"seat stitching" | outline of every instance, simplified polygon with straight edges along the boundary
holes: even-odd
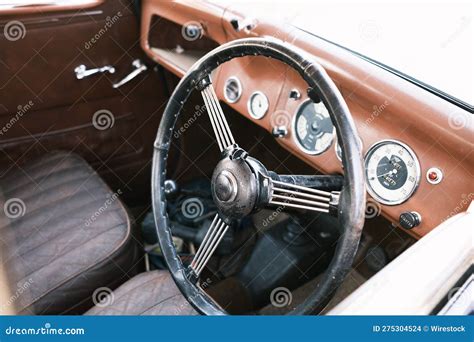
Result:
[[[80,306],[91,299],[91,297],[88,293],[88,295],[82,299],[77,303],[63,311],[58,314],[60,315],[67,315],[69,311],[73,310]],[[114,279],[106,284],[102,285],[108,288],[112,287],[116,282],[117,279]],[[125,278],[129,278],[125,280],[131,279],[131,277],[126,274],[120,277],[119,280]],[[121,285],[116,286],[116,289],[121,286],[123,282],[119,284]],[[90,306],[88,310],[84,312],[84,314],[92,308]],[[135,265],[131,266],[134,267]]]
[[[134,315],[140,315],[149,310],[171,299],[180,295],[181,295],[181,293],[177,293],[175,294],[165,298],[154,304],[150,306],[144,310]],[[102,309],[97,311],[94,315],[100,314],[100,313],[105,311],[106,307]],[[150,280],[143,284],[144,285],[149,282],[152,280]],[[138,286],[131,290],[132,291],[140,286]],[[115,300],[115,303],[119,302],[117,301],[119,300]],[[119,298],[122,298],[126,295],[124,295]],[[113,307],[110,307],[110,309],[113,309]],[[155,280],[157,279],[152,279]]]
[[[91,202],[90,200],[86,201],[88,199],[87,197],[85,201],[78,206],[74,206],[67,210],[68,211],[62,210],[60,215],[54,215],[50,217],[45,221],[34,225],[37,230],[38,228],[36,227],[42,227],[46,225],[46,224],[50,224],[52,218],[56,219],[57,220],[62,217],[69,215],[71,212],[75,212],[82,209],[86,208],[87,206],[95,203],[99,203],[105,199],[100,198],[96,199]],[[17,232],[21,230],[24,227],[28,228],[28,225],[17,225]],[[12,225],[5,225],[7,226],[0,227],[0,231],[3,229],[10,227]],[[109,207],[111,208],[115,211],[118,211],[120,208]],[[33,219],[35,218],[31,216],[26,219]],[[50,205],[46,205],[41,208],[46,208]],[[50,204],[54,204],[60,200],[57,201],[53,203]],[[72,198],[72,196],[68,198],[68,199]],[[54,219],[52,222],[54,223]]]
[[[40,180],[43,181],[47,178],[57,174],[60,173],[66,172],[75,169],[77,169],[77,165],[73,165],[73,166],[62,169],[56,170],[53,172],[49,172],[46,174],[39,177],[32,177],[33,180],[36,181]],[[18,183],[12,188],[7,189],[4,193],[4,194],[8,194],[17,190],[24,187],[28,186],[31,182],[29,179],[25,179],[27,180],[22,184]]]
[[[120,199],[117,201],[117,205],[121,208],[125,215],[125,222],[127,227],[126,232],[124,237],[111,252],[95,264],[91,264],[87,267],[72,275],[60,283],[55,287],[44,293],[40,296],[33,300],[30,305],[27,306],[22,309],[23,310],[37,302],[37,301],[50,293],[54,290],[66,283],[78,275],[90,269],[94,266],[103,262],[118,251],[126,242],[130,240],[131,236],[131,220],[128,214],[127,210]],[[87,168],[95,175],[98,180],[109,193],[113,193],[112,189],[109,186],[87,162],[83,159],[74,154],[70,154],[69,157],[74,158],[81,161],[84,165]]]
[[[39,159],[34,160],[32,165],[21,165],[25,167],[20,167],[6,173],[5,176],[5,180],[13,176],[14,172],[18,172],[22,171],[25,173],[32,173],[36,170],[41,168],[50,163],[55,162],[60,158],[63,158],[49,173],[50,174],[54,173],[54,170],[56,166],[61,164],[69,156],[76,161],[79,160],[73,155],[60,152],[54,152]],[[13,174],[9,174],[11,171]]]
[[[48,264],[50,264],[56,261],[62,257],[72,252],[85,245],[94,239],[100,236],[105,234],[114,229],[119,225],[112,227],[88,240],[83,244],[80,246],[74,248],[67,253],[60,256],[53,260]],[[31,301],[32,303],[22,308],[22,310],[34,303],[41,298],[46,294],[51,292],[54,289],[66,282],[66,281],[62,281],[61,283],[48,290],[45,294],[42,294]],[[30,273],[22,278],[23,279],[30,277],[31,277],[31,275],[42,270],[45,267],[41,267],[41,268]],[[84,270],[80,271],[82,272],[77,272],[67,278],[67,281],[71,279],[78,275],[79,274],[84,272]],[[106,259],[106,257],[97,260],[93,265],[99,264],[101,261]]]
[[[32,213],[35,213],[41,209],[43,209],[47,207],[55,206],[58,202],[62,202],[65,199],[70,199],[76,196],[78,196],[82,194],[89,193],[87,188],[82,188],[82,185],[77,189],[80,190],[72,194],[67,194],[52,202],[46,203],[44,205],[40,206],[35,209],[31,211],[26,211],[25,216],[24,216],[20,219],[24,221],[29,218],[33,217]],[[0,230],[4,229],[4,228],[9,226],[12,224],[6,224],[2,226],[0,226]],[[87,179],[89,176],[85,177],[83,177],[74,179],[74,182],[75,181],[83,179]],[[32,196],[25,198],[25,202],[27,199],[31,199]],[[64,185],[68,183],[67,182],[63,184],[60,185]],[[93,199],[96,200],[100,200],[98,199]],[[106,198],[105,195],[104,198]]]
[[[116,252],[130,239],[131,235],[131,222],[126,214],[127,220],[126,218],[127,230],[125,236],[123,239],[110,253],[94,264],[91,264],[87,267],[75,273],[69,277],[64,280],[55,287],[44,293],[33,300],[30,305],[27,306],[22,309],[23,310],[37,302],[37,301],[50,293],[54,290],[66,283],[80,274],[85,272],[96,265],[101,263],[108,259],[112,255]],[[122,204],[123,211],[125,209]]]
[[[18,257],[27,259],[26,256],[35,250],[48,243],[52,243],[56,240],[64,235],[70,232],[67,230],[60,233],[60,234],[55,236],[52,240],[47,240],[36,246],[35,246],[27,251],[26,253],[22,254],[18,254]],[[75,225],[68,229],[74,229],[80,226],[81,225]],[[124,223],[120,223],[112,227],[113,228],[115,228],[119,226]],[[86,243],[90,240],[88,240],[84,242]],[[100,235],[95,235],[98,236]]]
[[[57,220],[62,217],[65,216],[69,215],[69,213],[73,211],[77,211],[82,209],[91,204],[91,201],[86,203],[78,207],[71,208],[69,211],[63,211],[61,215],[57,216],[55,216],[56,221]],[[50,218],[48,218],[48,220],[40,224],[39,227],[41,227],[47,224],[52,224],[55,222],[50,223]],[[111,210],[114,212],[117,212],[121,209],[119,208],[112,208],[111,206]],[[17,247],[19,248],[23,245],[21,242],[20,245]],[[99,200],[97,200],[93,202],[92,203],[99,202]],[[21,228],[16,230],[21,230],[22,226],[19,227]]]
[[[139,284],[139,285],[136,286],[127,291],[126,293],[115,299],[117,303],[120,299],[121,299],[125,297],[127,294],[128,293],[134,291],[138,288],[144,286],[145,286],[150,283],[157,280],[158,279],[163,278],[163,274],[158,275],[156,277]],[[147,273],[145,272],[146,273],[141,273],[143,274]]]
[[[163,303],[169,300],[179,296],[183,294],[179,293],[164,299],[148,308],[145,310],[139,313],[138,315],[142,315],[146,312]]]

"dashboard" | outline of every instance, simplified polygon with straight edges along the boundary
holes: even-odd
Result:
[[[322,39],[280,24],[253,20],[249,22],[244,11],[237,8],[224,8],[204,2],[183,1],[171,3],[154,0],[144,0],[143,9],[141,46],[150,57],[181,77],[195,60],[218,45],[235,39],[254,36],[272,36],[291,43],[308,52],[324,67],[338,87],[347,103],[356,124],[364,154],[366,183],[368,195],[367,218],[371,217],[374,207],[377,215],[383,215],[395,225],[401,227],[414,237],[420,238],[448,218],[466,209],[474,196],[473,174],[474,166],[474,130],[470,113],[350,52]],[[212,77],[218,97],[229,106],[273,135],[278,143],[321,173],[330,174],[344,174],[341,160],[343,151],[339,145],[336,132],[323,103],[314,103],[308,99],[306,84],[294,70],[278,61],[262,57],[246,57],[233,60],[220,66]],[[190,22],[199,27],[204,38],[194,43],[183,39],[176,42],[154,40],[158,32],[172,32],[165,37],[180,36],[181,28]],[[460,120],[464,125],[456,125]]]

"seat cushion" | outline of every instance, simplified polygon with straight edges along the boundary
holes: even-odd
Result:
[[[182,295],[168,271],[152,271],[141,273],[122,285],[100,303],[87,312],[86,315],[196,315],[198,314]]]
[[[9,281],[11,298],[2,298],[0,305],[14,306],[18,314],[47,314],[82,313],[92,306],[92,293],[99,287],[115,288],[137,272],[138,249],[131,233],[131,220],[119,197],[121,192],[114,193],[88,164],[79,156],[63,152],[55,152],[29,163],[6,170],[0,180],[0,247],[1,263]]]

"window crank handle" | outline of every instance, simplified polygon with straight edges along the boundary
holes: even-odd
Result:
[[[129,82],[140,74],[147,70],[147,65],[143,64],[141,60],[137,59],[132,62],[132,66],[134,67],[134,70],[120,81],[117,83],[113,84],[113,88],[116,89],[120,87]]]
[[[115,72],[115,68],[112,66],[108,65],[98,68],[89,69],[84,65],[78,65],[74,70],[77,79],[80,80],[87,77],[100,73],[103,73],[108,72],[112,74]]]

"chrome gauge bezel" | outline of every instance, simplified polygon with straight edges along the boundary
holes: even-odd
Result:
[[[239,79],[235,76],[230,76],[225,82],[223,90],[224,97],[227,102],[231,104],[235,103],[240,100],[240,99],[242,95],[242,85]],[[228,85],[231,81],[235,81],[237,84],[238,89],[237,94],[237,98],[234,100],[228,98],[226,90]]]
[[[333,143],[335,139],[335,128],[331,121],[333,128],[331,135],[331,140],[327,146],[323,149],[319,151],[313,151],[309,150],[302,145],[298,138],[297,127],[296,128],[298,114],[302,108],[304,106],[309,102],[314,102],[310,99],[307,99],[301,103],[298,107],[294,115],[293,115],[291,127],[292,127],[292,136],[293,140],[300,150],[309,155],[319,155],[325,152],[330,148]],[[329,112],[326,106],[321,102],[328,112],[329,114]],[[329,118],[330,120],[330,115]]]
[[[247,109],[250,116],[255,119],[258,120],[262,119],[267,113],[269,109],[269,105],[270,105],[268,98],[263,92],[259,91],[256,91],[252,93],[248,99],[247,104]],[[263,115],[256,115],[253,110],[252,105],[252,100],[256,95],[262,96],[266,99],[267,105],[267,107]]]
[[[401,204],[409,200],[419,187],[421,176],[421,167],[418,159],[415,153],[409,146],[402,142],[397,140],[390,139],[386,139],[377,142],[370,147],[365,155],[364,162],[364,175],[366,179],[366,188],[368,193],[377,201],[382,204],[388,205],[392,206]],[[415,180],[415,184],[411,191],[402,198],[398,200],[388,200],[382,197],[373,190],[369,182],[368,177],[368,166],[369,160],[375,150],[376,150],[381,146],[388,144],[394,144],[398,145],[403,148],[407,151],[414,162],[415,169],[416,175]]]

